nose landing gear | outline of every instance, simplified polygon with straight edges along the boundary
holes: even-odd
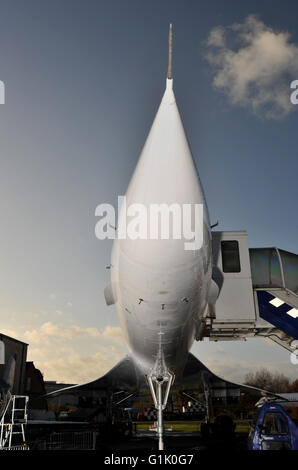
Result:
[[[163,410],[166,408],[170,389],[174,381],[174,374],[168,371],[163,374],[159,374],[157,377],[155,374],[149,375],[147,377],[151,393],[155,407],[157,411],[157,430],[156,428],[158,439],[158,450],[164,450],[164,443],[163,438],[164,434],[163,417]],[[165,392],[163,396],[163,388],[165,388]]]

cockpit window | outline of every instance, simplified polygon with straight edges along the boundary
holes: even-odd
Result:
[[[269,435],[284,434],[288,434],[288,424],[287,420],[284,415],[281,414],[283,413],[275,412],[268,412],[267,414],[266,412],[263,422],[264,430],[264,434]]]

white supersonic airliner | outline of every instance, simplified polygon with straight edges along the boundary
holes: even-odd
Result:
[[[138,368],[146,375],[155,405],[158,411],[158,423],[159,449],[163,449],[163,432],[162,411],[166,406],[168,394],[175,376],[182,373],[187,360],[189,351],[195,339],[200,337],[202,320],[208,311],[208,306],[214,304],[219,291],[218,287],[211,277],[212,273],[211,231],[207,207],[201,183],[189,146],[175,99],[171,69],[171,56],[172,32],[170,27],[169,66],[165,92],[126,193],[126,206],[141,205],[147,208],[149,213],[152,204],[165,205],[170,208],[177,204],[181,207],[186,204],[203,206],[202,218],[195,223],[200,223],[203,236],[203,241],[199,249],[185,249],[185,238],[145,239],[115,238],[111,258],[111,283],[105,290],[107,303],[116,305],[123,331],[133,358]]]
[[[201,183],[188,143],[173,92],[172,63],[172,29],[170,26],[169,43],[169,64],[165,92],[126,193],[125,205],[120,211],[111,258],[111,282],[105,289],[105,298],[108,305],[115,304],[131,356],[123,360],[104,376],[90,383],[64,389],[48,394],[48,398],[77,390],[92,391],[106,388],[111,390],[121,383],[123,388],[140,388],[140,377],[145,378],[149,386],[157,413],[157,432],[160,450],[164,449],[163,436],[164,432],[163,417],[171,387],[176,377],[177,383],[182,377],[200,377],[204,385],[208,422],[209,418],[208,406],[210,385],[222,381],[189,353],[194,340],[200,340],[207,336],[216,340],[243,339],[248,336],[267,336],[290,350],[293,338],[298,338],[296,321],[288,315],[298,303],[298,259],[297,255],[273,248],[261,249],[243,250],[243,232],[238,233],[238,241],[229,241],[223,241],[222,249],[227,249],[226,267],[224,252],[220,269],[216,266],[217,250],[212,249],[218,238],[215,231],[212,238],[208,211]],[[153,229],[154,236],[123,236],[123,225],[127,225],[136,208],[142,207],[150,216],[152,207],[168,210],[168,234],[174,234],[173,214],[177,208],[190,207],[200,207],[200,217],[195,220],[193,233],[201,233],[200,243],[189,249],[190,237],[166,236],[156,236],[156,218]],[[221,300],[220,309],[223,317],[215,315],[215,303]],[[273,304],[276,295],[280,296],[278,307]],[[254,387],[240,386],[250,391]],[[236,385],[225,381],[231,388]],[[285,313],[279,313],[278,309],[284,309]],[[190,219],[194,211],[189,211]]]

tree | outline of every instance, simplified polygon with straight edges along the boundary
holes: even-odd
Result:
[[[293,393],[298,392],[298,379],[297,379],[290,385],[289,392]]]
[[[248,373],[245,378],[245,384],[253,386],[262,389],[277,393],[287,393],[290,389],[290,382],[288,378],[284,374],[277,372],[273,373],[264,368],[263,368],[253,372]]]

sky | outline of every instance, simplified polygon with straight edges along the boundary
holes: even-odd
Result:
[[[297,164],[298,107],[290,102],[290,83],[298,78],[298,4],[290,0],[263,0],[244,2],[228,0],[149,0],[0,0],[0,79],[5,83],[5,104],[0,104],[0,202],[1,218],[0,241],[0,331],[29,343],[28,357],[42,371],[45,379],[71,383],[86,382],[102,375],[127,353],[115,309],[105,305],[103,289],[109,282],[111,240],[99,241],[95,236],[95,207],[102,203],[116,204],[117,197],[125,192],[164,91],[167,67],[169,22],[173,24],[173,74],[176,99],[205,192],[212,223],[219,221],[218,230],[248,230],[249,247],[276,246],[297,254]],[[284,373],[293,379],[297,378],[297,367],[291,364],[288,351],[260,339],[234,343],[196,343],[191,351],[216,373],[228,379],[243,381],[246,373],[260,366]]]

